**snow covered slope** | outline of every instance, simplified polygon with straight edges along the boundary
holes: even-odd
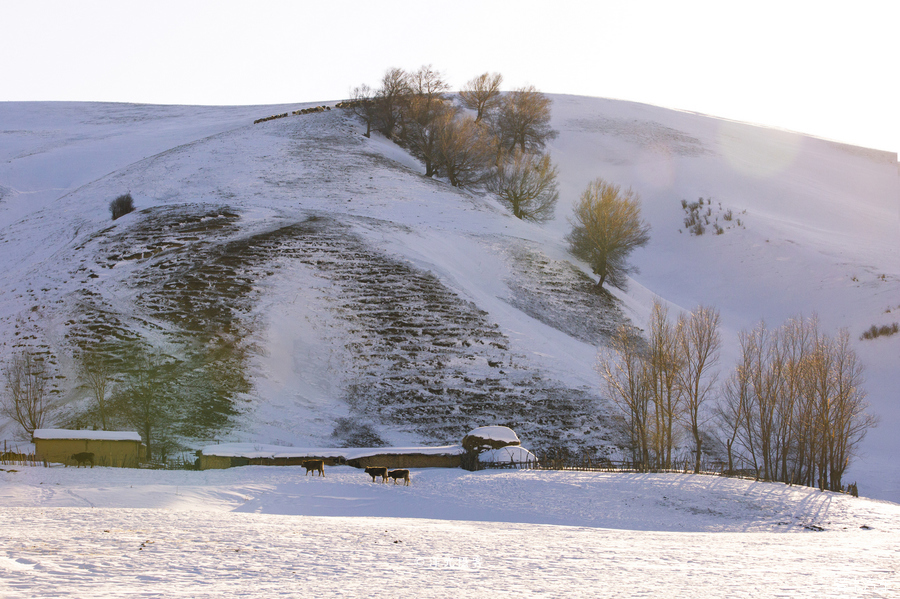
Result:
[[[900,589],[896,575],[900,505],[798,487],[706,476],[532,471],[484,471],[471,473],[456,469],[413,469],[410,486],[373,483],[364,472],[345,466],[326,469],[326,477],[305,477],[301,467],[247,467],[205,472],[19,467],[0,472],[0,595],[38,597],[122,597],[134,595],[212,597],[255,596],[380,597],[385,596],[548,597],[839,597],[843,596],[894,597]]]
[[[630,293],[636,311],[647,310],[651,293],[687,311],[700,304],[715,306],[721,312],[725,342],[722,365],[730,369],[736,361],[737,333],[763,320],[772,328],[791,317],[816,315],[830,334],[847,327],[854,341],[873,324],[880,326],[900,321],[900,175],[896,154],[864,149],[793,133],[625,102],[564,96],[554,99],[554,124],[561,134],[552,151],[560,166],[564,202],[571,204],[591,177],[599,176],[633,188],[642,195],[645,216],[653,227],[650,244],[634,253],[634,262],[641,270]],[[900,336],[857,342],[854,346],[867,368],[866,385],[873,411],[882,417],[880,426],[871,431],[849,476],[865,481],[866,494],[897,500],[900,495],[900,467],[894,459],[900,449],[895,435],[900,425]],[[713,218],[725,229],[722,235],[691,236],[684,227],[681,201],[694,202],[701,197],[712,201]],[[553,227],[558,236],[566,231],[564,204]],[[728,209],[734,214],[731,223],[723,219]]]
[[[383,138],[363,139],[360,126],[341,110],[252,124],[252,119],[301,107],[176,107],[96,104],[0,103],[0,359],[24,345],[43,347],[67,377],[58,384],[65,399],[78,399],[71,382],[77,351],[94,347],[113,354],[132,343],[148,343],[198,360],[209,397],[230,399],[209,403],[211,417],[190,422],[194,438],[302,445],[456,443],[467,430],[483,424],[509,424],[528,446],[610,447],[605,405],[593,369],[597,345],[614,324],[628,318],[640,327],[655,294],[686,310],[702,302],[721,309],[727,348],[722,367],[731,368],[737,332],[763,318],[774,326],[793,315],[817,313],[828,331],[847,326],[855,337],[872,324],[890,324],[900,308],[897,157],[798,135],[625,102],[554,96],[554,126],[561,132],[550,149],[560,169],[562,197],[556,220],[543,227],[518,222],[483,194],[458,191],[420,176],[421,166]],[[633,256],[641,271],[618,307],[591,293],[585,273],[571,266],[564,242],[570,206],[590,180],[598,176],[635,188],[653,227],[651,243]],[[848,474],[865,495],[900,500],[900,468],[895,464],[900,337],[856,343],[867,368],[870,402],[883,419],[864,444],[864,455]],[[711,199],[716,215],[730,210],[742,222],[719,235],[692,236],[684,230],[681,200]],[[110,223],[107,203],[126,190],[134,196],[138,211]]]

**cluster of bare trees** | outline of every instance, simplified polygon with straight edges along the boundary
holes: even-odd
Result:
[[[25,438],[30,438],[35,430],[54,424],[53,420],[63,420],[66,425],[86,429],[115,430],[126,428],[137,430],[148,447],[148,458],[163,457],[178,445],[175,439],[179,434],[203,434],[203,430],[189,430],[191,426],[198,428],[197,418],[184,418],[192,410],[203,410],[226,390],[239,391],[244,389],[232,380],[227,371],[204,372],[210,368],[211,357],[192,355],[179,359],[140,344],[129,344],[119,359],[113,360],[103,352],[83,351],[76,356],[79,387],[87,396],[87,400],[77,414],[60,414],[54,396],[60,391],[54,387],[56,372],[44,353],[27,349],[13,355],[3,367],[0,383],[0,414],[17,423]],[[228,347],[221,347],[219,352],[238,351]]]
[[[220,370],[217,374],[221,385],[215,386],[209,383],[208,378],[202,371],[209,366],[195,356],[177,358],[141,344],[130,344],[123,353],[127,359],[114,361],[108,356],[99,352],[82,352],[78,357],[78,377],[81,389],[87,393],[87,402],[73,424],[80,428],[94,427],[103,430],[114,430],[126,427],[138,431],[147,447],[147,459],[165,459],[167,453],[178,445],[174,439],[180,434],[197,434],[203,432],[189,430],[185,417],[190,410],[204,410],[211,394],[219,394],[228,383],[228,373]]]
[[[821,332],[816,318],[796,318],[788,321],[778,329],[770,330],[763,323],[740,335],[741,359],[724,386],[718,412],[730,469],[738,458],[751,464],[759,475],[768,479],[840,491],[843,476],[856,448],[868,430],[877,424],[877,419],[866,412],[865,392],[863,388],[863,367],[850,344],[849,334],[844,330],[833,338]]]
[[[653,308],[647,341],[625,324],[618,328],[599,364],[599,369],[609,395],[618,408],[623,431],[628,437],[633,462],[638,469],[671,468],[675,458],[674,454],[684,431],[692,438],[696,472],[700,472],[704,438],[705,405],[713,395],[716,379],[714,368],[718,360],[721,341],[718,329],[719,313],[712,308],[701,306],[688,315],[681,315],[674,323],[669,319],[667,307],[656,301]]]
[[[541,222],[551,219],[558,197],[557,170],[544,152],[547,142],[557,135],[550,125],[550,99],[530,85],[507,93],[501,92],[502,76],[496,73],[485,73],[469,81],[459,94],[459,104],[452,101],[449,85],[441,74],[429,65],[411,73],[394,67],[386,71],[377,89],[364,84],[354,89],[350,105],[366,124],[366,138],[374,130],[404,146],[424,163],[426,177],[443,176],[455,187],[487,186],[519,219]]]
[[[750,465],[757,477],[838,490],[856,447],[878,420],[867,413],[861,365],[845,330],[834,339],[821,332],[817,319],[791,319],[776,331],[762,325],[740,334],[741,359],[723,386],[718,384],[716,368],[720,351],[719,314],[715,309],[702,306],[672,322],[663,303],[654,303],[646,341],[625,325],[618,329],[598,366],[610,398],[618,408],[618,415],[636,466],[641,469],[667,469],[673,466],[673,452],[687,439],[694,457],[694,472],[700,472],[705,440],[718,436],[726,450],[730,472],[738,460]]]
[[[177,405],[173,391],[184,373],[176,370],[179,362],[158,353],[148,353],[136,349],[127,370],[114,368],[106,357],[99,353],[83,352],[78,358],[78,377],[80,385],[88,394],[88,406],[76,426],[113,430],[125,426],[136,428],[151,452],[160,445],[158,437],[165,437],[166,429],[176,418],[173,408]],[[58,407],[53,402],[54,389],[52,383],[54,373],[42,354],[26,349],[14,355],[3,368],[3,384],[0,390],[0,413],[18,424],[28,439],[37,430],[50,424]]]

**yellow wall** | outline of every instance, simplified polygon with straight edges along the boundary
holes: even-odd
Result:
[[[221,469],[230,468],[232,464],[231,457],[200,455],[200,470],[215,469]]]
[[[348,460],[349,465],[361,468],[370,467],[405,468],[459,468],[461,463],[461,455],[431,454],[381,454]]]
[[[136,441],[123,441],[79,439],[35,439],[35,453],[37,460],[75,465],[75,461],[70,458],[74,454],[84,452],[94,453],[94,466],[129,467],[137,467],[140,462],[145,459],[146,449],[143,443]]]

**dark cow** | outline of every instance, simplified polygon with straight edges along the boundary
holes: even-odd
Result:
[[[376,477],[382,477],[382,483],[386,482],[388,475],[388,469],[385,467],[366,467],[365,472],[372,477],[372,482],[375,482]]]
[[[92,469],[94,465],[94,454],[89,452],[82,452],[71,455],[71,459],[76,462],[76,467],[80,467],[83,463],[84,464],[90,463]]]
[[[302,461],[302,466],[306,468],[306,474],[307,476],[312,470],[313,472],[318,471],[320,476],[324,476],[324,460],[308,460],[303,462]]]
[[[401,479],[405,481],[405,485],[410,485],[409,470],[405,469],[399,469],[388,472],[388,476],[394,479],[394,485]]]

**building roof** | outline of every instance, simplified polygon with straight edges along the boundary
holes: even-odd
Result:
[[[342,457],[347,460],[378,455],[394,455],[398,454],[409,455],[458,455],[464,453],[464,449],[458,445],[431,447],[392,447],[370,448],[303,448],[256,444],[252,443],[228,443],[217,445],[207,446],[201,450],[202,455],[224,457],[265,458],[297,458],[302,457],[333,458]]]
[[[511,445],[515,445],[520,444],[520,440],[516,433],[510,428],[503,426],[493,425],[495,426],[485,426],[474,429],[467,435],[478,437],[484,439],[488,439],[507,443]]]
[[[56,429],[36,429],[33,434],[34,440],[97,440],[120,441],[134,441],[141,442],[142,440],[138,432],[130,431],[106,431],[84,430]]]

